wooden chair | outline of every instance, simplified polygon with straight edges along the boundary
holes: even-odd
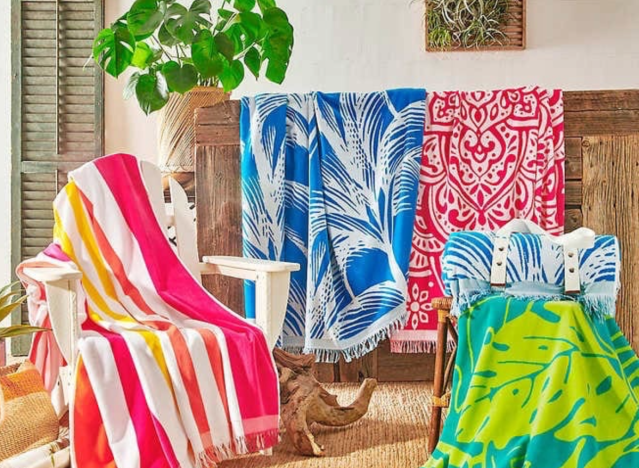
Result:
[[[196,279],[201,280],[202,275],[216,274],[253,281],[256,287],[255,322],[264,332],[270,349],[274,348],[282,329],[288,297],[291,272],[299,270],[300,266],[294,263],[281,262],[223,256],[205,256],[201,263],[198,258],[195,225],[185,191],[175,179],[168,179],[172,210],[167,211],[162,184],[162,175],[158,167],[148,162],[140,162],[142,175],[154,211],[159,220],[164,220],[168,235],[169,226],[174,228],[177,254]],[[63,355],[68,365],[60,371],[64,403],[68,404],[73,394],[73,385],[74,365],[77,359],[77,345],[81,328],[77,315],[77,298],[75,285],[82,276],[80,270],[69,268],[25,268],[24,273],[45,285],[52,331]]]
[[[437,340],[435,363],[435,369],[433,387],[433,396],[431,406],[431,419],[429,427],[428,440],[428,454],[433,452],[440,436],[442,416],[442,412],[443,408],[448,408],[450,404],[450,393],[447,389],[452,379],[452,373],[455,361],[458,338],[454,317],[452,317],[450,313],[452,302],[452,298],[448,297],[434,298],[431,302],[433,309],[437,310],[438,317]],[[455,347],[447,359],[446,356],[448,337],[449,333],[455,345]]]

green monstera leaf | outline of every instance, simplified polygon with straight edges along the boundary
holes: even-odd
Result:
[[[209,30],[202,30],[197,36],[192,46],[192,56],[193,62],[197,70],[203,77],[208,78],[217,76],[222,72],[224,65],[224,58],[219,52],[215,40]]]
[[[152,47],[144,42],[141,41],[137,43],[135,51],[131,61],[132,65],[140,69],[144,69],[148,68],[151,64],[159,60],[162,54],[161,50]]]
[[[97,36],[94,41],[93,48],[93,55],[94,59],[102,69],[112,76],[117,77],[131,64],[136,46],[135,38],[124,23],[118,22],[108,28],[103,29]]]
[[[126,17],[129,30],[133,34],[139,39],[144,39],[150,36],[163,22],[166,11],[165,2],[154,0],[136,0],[133,4]]]
[[[244,57],[244,63],[251,73],[258,79],[262,63],[260,54],[258,50],[254,47],[249,49]]]
[[[246,37],[243,40],[246,45],[254,42],[262,38],[267,33],[268,29],[265,21],[263,21],[261,16],[252,12],[242,12],[237,17],[242,29]]]
[[[174,61],[170,61],[163,65],[162,69],[162,73],[166,79],[169,91],[175,91],[181,94],[185,93],[192,89],[197,83],[197,73],[196,69],[193,65],[187,64],[181,65]]]
[[[226,59],[230,61],[234,59],[236,51],[233,41],[228,37],[229,36],[221,31],[214,36],[215,44],[218,50]]]
[[[139,104],[144,113],[147,115],[162,108],[168,101],[169,94],[166,80],[161,72],[151,72],[151,73],[140,75],[135,86],[135,93]]]
[[[136,94],[136,87],[141,74],[140,72],[135,72],[131,74],[123,91],[123,97],[126,101]]]
[[[276,3],[275,0],[257,0],[258,5],[261,11],[263,12],[270,8],[276,7]]]
[[[176,38],[186,44],[191,44],[199,31],[203,28],[212,25],[206,16],[210,16],[211,5],[209,0],[195,0],[188,10],[183,6],[176,3],[170,6],[167,11],[166,29]]]
[[[223,87],[225,92],[229,92],[238,87],[242,81],[244,77],[244,67],[241,61],[235,60],[236,61],[229,62],[225,61],[223,69],[219,76],[221,83],[222,81]]]
[[[266,10],[263,15],[265,23],[268,25],[269,31],[264,41],[262,59],[268,63],[265,74],[268,79],[276,83],[282,83],[285,77],[288,67],[294,42],[293,37],[293,28],[289,22],[286,13],[277,7],[273,7]]]
[[[254,8],[256,4],[256,0],[234,0],[233,6],[238,10],[243,12],[250,11]]]
[[[166,24],[162,24],[158,32],[158,41],[163,45],[172,48],[180,43],[179,39],[178,39],[171,34],[166,27]]]

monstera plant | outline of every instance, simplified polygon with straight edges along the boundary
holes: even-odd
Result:
[[[213,12],[210,0],[196,0],[188,7],[175,0],[136,0],[128,11],[109,27],[102,30],[95,39],[93,47],[94,59],[104,71],[117,78],[130,67],[136,69],[128,78],[124,96],[135,95],[143,111],[148,114],[162,108],[167,103],[171,91],[183,94],[198,86],[222,86],[227,93],[235,88],[243,81],[246,69],[257,78],[261,73],[272,82],[281,83],[285,77],[293,46],[293,29],[285,12],[276,6],[275,0],[223,0],[220,8]]]
[[[167,171],[181,170],[186,165],[192,171],[194,150],[193,115],[195,108],[211,106],[228,98],[228,93],[239,86],[248,72],[257,78],[262,75],[272,82],[282,83],[286,75],[293,47],[293,28],[285,12],[276,6],[276,0],[215,0],[215,10],[210,0],[195,0],[187,6],[176,0],[136,0],[128,11],[107,28],[100,31],[93,44],[93,58],[105,72],[116,77],[131,69],[124,92],[125,99],[134,96],[146,115],[159,110],[158,163]]]

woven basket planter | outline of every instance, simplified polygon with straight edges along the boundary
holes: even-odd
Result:
[[[195,139],[194,114],[195,109],[202,107],[209,107],[229,99],[229,94],[224,92],[221,88],[213,87],[197,87],[182,96],[174,92],[170,97],[168,103],[158,112],[158,164],[163,172],[194,172]]]
[[[5,459],[56,440],[59,434],[59,422],[48,393],[45,389],[40,375],[34,365],[26,361],[22,363],[4,367],[0,367],[0,461]]]

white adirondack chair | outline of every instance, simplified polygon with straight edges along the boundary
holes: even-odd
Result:
[[[256,286],[255,323],[264,331],[269,348],[273,349],[282,330],[288,297],[291,272],[299,270],[300,265],[293,263],[225,256],[205,256],[200,263],[197,252],[195,224],[184,189],[173,179],[169,179],[172,211],[167,209],[164,198],[161,173],[158,167],[148,162],[141,162],[142,174],[153,209],[160,222],[164,222],[168,233],[169,226],[174,228],[178,255],[196,279],[201,280],[202,275],[217,274],[241,279],[254,281]],[[80,325],[77,315],[75,283],[83,276],[80,271],[70,268],[27,268],[24,273],[45,285],[52,329],[57,342],[68,366],[61,370],[61,381],[65,404],[69,403],[73,394],[74,368],[77,358],[77,344],[80,334]],[[270,455],[270,450],[263,453]]]

